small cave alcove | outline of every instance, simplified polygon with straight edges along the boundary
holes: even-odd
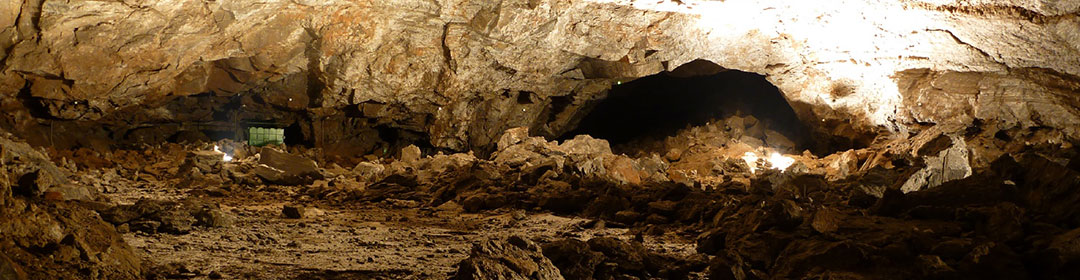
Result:
[[[295,146],[299,145],[307,147],[311,147],[314,145],[310,139],[305,139],[302,128],[299,122],[295,122],[290,125],[284,128],[284,144],[288,146]]]
[[[591,111],[581,119],[575,129],[562,136],[566,139],[582,134],[608,140],[615,151],[630,154],[645,152],[663,152],[655,150],[657,144],[690,128],[712,125],[718,125],[720,129],[732,129],[723,125],[724,119],[736,116],[755,119],[770,130],[781,134],[793,142],[792,152],[808,148],[809,130],[799,118],[778,89],[759,74],[723,69],[710,62],[699,60],[670,72],[665,72],[614,85],[606,98],[595,101],[591,106]],[[695,66],[688,71],[685,66]]]

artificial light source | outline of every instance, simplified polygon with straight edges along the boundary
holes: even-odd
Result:
[[[757,154],[753,152],[747,152],[743,155],[742,159],[746,162],[749,167],[752,174],[756,173],[756,168],[757,162],[759,158]]]
[[[219,146],[215,145],[214,147],[214,151],[220,153],[222,153],[223,157],[222,160],[225,162],[229,162],[234,158],[228,153],[224,152],[219,149]]]
[[[755,174],[759,164],[759,160],[763,159],[768,163],[770,168],[784,172],[788,168],[795,163],[795,159],[781,154],[777,152],[771,152],[768,157],[764,157],[764,153],[755,151],[751,151],[743,154],[742,158],[749,167],[751,173]]]
[[[790,157],[784,156],[777,152],[773,152],[767,160],[773,168],[779,170],[783,172],[795,162],[795,159]]]

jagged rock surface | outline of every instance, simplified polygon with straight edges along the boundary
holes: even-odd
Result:
[[[51,189],[42,193],[22,191],[18,189],[48,187],[42,183],[56,184],[58,179],[67,179],[46,156],[7,135],[0,135],[0,217],[0,275],[2,279],[134,279],[140,277],[143,271],[141,259],[124,241],[112,226],[104,222],[97,213],[73,202],[59,201],[65,199],[65,195],[50,195]],[[30,174],[38,180],[23,180]]]
[[[210,92],[218,96],[254,96],[277,109],[310,114],[363,116],[377,123],[423,134],[433,146],[460,150],[491,146],[505,128],[528,126],[542,135],[556,135],[572,128],[587,103],[599,99],[612,83],[689,65],[683,73],[717,70],[687,63],[702,58],[725,68],[761,73],[779,88],[803,119],[820,130],[843,129],[859,131],[902,130],[917,122],[948,123],[984,119],[1022,127],[1054,127],[1073,140],[1079,133],[1080,18],[1074,1],[833,1],[826,3],[779,1],[638,1],[634,0],[380,1],[311,0],[295,1],[145,1],[11,0],[0,3],[0,79],[7,126],[29,129],[38,124],[33,116],[67,120],[109,119],[116,112],[145,112],[132,123],[150,120],[182,120],[186,112],[157,108],[172,98]],[[359,131],[345,136],[368,140],[372,132]],[[337,127],[358,127],[356,122],[337,122]]]
[[[475,245],[469,257],[459,264],[459,269],[454,279],[467,280],[500,279],[564,279],[557,268],[542,253],[540,246],[520,236],[512,236],[502,240],[491,240]]]

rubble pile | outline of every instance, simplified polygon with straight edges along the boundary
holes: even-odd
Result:
[[[674,279],[686,279],[690,277],[692,271],[701,271],[705,265],[705,256],[699,256],[687,259],[680,259],[654,252],[648,249],[639,242],[635,241],[628,242],[617,239],[604,237],[591,239],[587,241],[572,239],[566,239],[548,243],[543,246],[544,254],[559,268],[562,275],[569,279],[646,279],[651,278]]]
[[[412,199],[429,199],[434,205],[452,197],[471,211],[504,207],[517,207],[593,217],[629,225],[651,235],[674,231],[683,234],[701,233],[698,237],[698,251],[712,256],[709,275],[717,279],[730,279],[809,276],[871,278],[951,278],[968,275],[1017,278],[1073,274],[1069,266],[1076,261],[1062,244],[1071,244],[1071,230],[1078,225],[1073,219],[1070,206],[1080,185],[1079,173],[1036,153],[1004,155],[986,166],[973,165],[971,158],[952,163],[935,162],[966,141],[961,137],[930,129],[912,138],[893,140],[877,148],[848,151],[821,159],[809,155],[797,156],[799,168],[780,171],[767,169],[753,175],[748,185],[733,180],[703,189],[663,179],[632,187],[612,176],[604,158],[620,158],[599,147],[594,154],[565,147],[588,147],[575,142],[589,140],[585,136],[560,145],[529,138],[499,147],[494,164],[476,163],[469,172],[459,170],[456,177],[430,184],[444,187],[427,196],[420,192],[385,192]],[[370,188],[426,186],[397,176],[393,182],[376,182]],[[499,155],[510,152],[519,154],[517,162],[499,162]],[[930,172],[930,177],[945,176],[933,183],[915,176]],[[513,130],[504,139],[522,139]]]
[[[143,274],[142,260],[124,241],[113,226],[105,222],[94,212],[75,201],[64,201],[70,199],[88,199],[91,192],[83,186],[71,184],[67,172],[53,164],[43,153],[8,135],[0,135],[0,218],[0,266],[0,278],[7,279],[134,279]]]
[[[496,149],[487,160],[470,153],[428,154],[414,145],[401,150],[398,158],[371,158],[350,168],[319,160],[320,149],[272,147],[255,148],[229,141],[188,145],[168,144],[136,151],[117,150],[104,154],[91,150],[51,151],[52,160],[23,144],[5,139],[5,203],[22,203],[5,211],[39,211],[33,213],[96,213],[74,222],[95,224],[115,248],[126,248],[115,232],[153,236],[158,234],[183,235],[206,229],[230,227],[238,216],[216,204],[199,198],[273,193],[273,198],[292,201],[277,210],[281,217],[303,221],[308,217],[305,204],[344,208],[360,205],[384,205],[412,209],[454,209],[470,214],[515,209],[591,218],[606,227],[627,228],[632,241],[604,237],[534,240],[524,237],[506,237],[477,244],[455,274],[459,279],[536,278],[696,278],[725,279],[822,277],[869,278],[953,278],[963,276],[1029,278],[1078,275],[1079,254],[1074,252],[1080,215],[1072,206],[1079,202],[1080,174],[1067,141],[1053,147],[1054,135],[1013,130],[931,127],[907,137],[880,140],[872,146],[819,157],[811,153],[789,154],[790,148],[769,146],[770,132],[763,132],[766,142],[718,128],[740,122],[738,116],[680,132],[651,150],[666,153],[643,153],[635,157],[614,153],[607,141],[583,135],[560,142],[530,136],[527,128],[508,129],[498,140]],[[639,243],[643,236],[680,238],[696,242],[696,255],[674,254]],[[46,244],[88,246],[77,230],[48,241],[42,236],[12,238],[35,244],[7,243],[4,248],[40,248]],[[107,253],[97,257],[127,258],[131,274],[142,270],[133,254]],[[14,254],[12,270],[33,271],[27,256]],[[127,190],[158,194],[157,200],[117,194]],[[79,215],[49,218],[62,223]],[[1029,142],[1019,147],[1000,138]]]
[[[478,244],[473,247],[469,257],[459,264],[459,270],[454,279],[469,279],[473,280],[490,279],[563,279],[555,265],[542,254],[540,246],[520,236],[511,236],[503,240],[492,240]]]
[[[688,1],[684,0],[354,1],[34,1],[0,3],[0,188],[0,279],[263,278],[662,279],[915,278],[1080,278],[1080,148],[1080,1]],[[274,146],[253,147],[230,139],[258,140],[271,127]]]
[[[148,234],[153,234],[158,232],[174,234],[185,234],[191,232],[195,226],[210,227],[221,227],[230,226],[234,218],[229,214],[221,210],[219,206],[191,199],[178,202],[144,199],[130,205],[120,204],[100,211],[101,215],[104,220],[117,226],[118,231],[125,233],[129,231],[136,231]]]

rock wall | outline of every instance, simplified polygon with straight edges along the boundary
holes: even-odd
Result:
[[[975,119],[996,121],[1009,126],[1059,128],[1068,140],[1080,137],[1080,1],[980,0],[831,1],[827,2],[767,1],[506,0],[500,1],[443,0],[350,1],[346,0],[236,1],[175,0],[161,1],[4,0],[0,2],[0,94],[9,127],[28,128],[44,120],[98,120],[131,108],[156,109],[149,106],[171,98],[209,92],[220,96],[253,95],[282,110],[349,112],[395,127],[426,134],[433,146],[459,150],[490,146],[507,127],[528,126],[538,135],[556,135],[573,128],[588,103],[602,97],[611,84],[676,68],[696,59],[705,59],[726,68],[765,74],[785,95],[804,121],[827,133],[837,123],[852,123],[860,133],[899,132],[921,123],[967,123]]]

